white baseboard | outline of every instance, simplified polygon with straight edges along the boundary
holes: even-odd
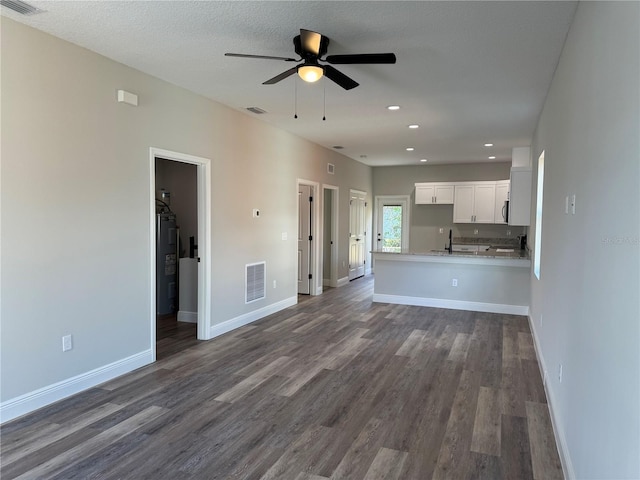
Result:
[[[39,389],[6,401],[0,404],[0,423],[4,423],[87,389],[91,388],[153,362],[153,353],[150,349],[93,370]]]
[[[348,284],[349,282],[349,278],[347,277],[349,276],[338,279],[337,286],[337,287],[341,287]]]
[[[564,478],[568,480],[573,480],[576,478],[564,432],[559,427],[559,421],[554,406],[556,404],[555,397],[552,390],[550,389],[544,372],[548,372],[542,351],[534,322],[529,314],[528,319],[534,342],[534,347],[543,383],[546,396],[553,430],[563,471]]]
[[[181,311],[179,310],[177,314],[177,321],[181,322],[196,323],[197,323],[198,319],[198,315],[197,312]]]
[[[420,297],[380,294],[373,294],[373,302],[432,307],[460,310],[519,315],[528,315],[529,311],[529,307],[525,306],[487,303],[456,300],[439,299]]]
[[[239,316],[210,327],[209,336],[210,339],[236,329],[253,322],[272,314],[294,305],[297,304],[297,296],[294,296],[273,304],[266,306],[262,308]]]

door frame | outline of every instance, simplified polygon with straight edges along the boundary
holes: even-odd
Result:
[[[403,208],[402,230],[401,247],[404,251],[409,249],[410,221],[410,210],[411,204],[409,195],[376,195],[374,201],[374,206],[375,206],[373,222],[373,238],[372,242],[375,242],[374,249],[377,250],[377,241],[379,230],[379,215],[384,205],[391,204],[400,204]]]
[[[337,235],[338,231],[339,199],[339,187],[327,184],[323,184],[322,189],[322,216],[323,220],[322,225],[322,230],[321,235],[324,240],[324,218],[325,190],[332,190],[331,217],[331,225],[333,245],[331,247],[331,261],[329,282],[331,287],[338,287],[338,250],[339,235]],[[322,249],[322,254],[320,263],[324,268],[324,249]],[[324,270],[321,276],[324,281]]]
[[[201,260],[198,264],[198,304],[197,337],[200,340],[212,339],[209,326],[211,322],[211,294],[210,290],[212,270],[211,243],[211,159],[162,149],[154,147],[149,147],[149,203],[150,207],[149,211],[150,279],[149,299],[150,305],[150,335],[152,355],[152,360],[156,361],[156,215],[156,177],[155,172],[156,158],[165,159],[197,166],[197,184],[198,256]]]
[[[311,232],[312,238],[310,250],[310,272],[312,276],[312,280],[310,290],[310,295],[320,295],[322,292],[322,276],[319,272],[319,265],[321,265],[321,243],[319,235],[322,235],[320,208],[321,199],[319,182],[298,178],[296,181],[295,199],[296,209],[296,228],[298,228],[299,215],[298,196],[299,186],[304,185],[311,186],[314,190],[312,206]],[[298,271],[297,266],[294,270],[294,282],[297,292],[297,273]],[[293,253],[297,252],[297,243],[294,248]],[[294,258],[298,258],[296,253]]]

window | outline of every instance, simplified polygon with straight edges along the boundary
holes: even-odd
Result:
[[[384,205],[383,208],[382,235],[383,242],[382,251],[387,252],[400,252],[402,244],[402,205]]]
[[[537,190],[536,197],[536,216],[535,229],[534,252],[534,273],[537,279],[540,280],[541,252],[542,224],[543,198],[544,168],[544,162],[545,152],[543,151],[538,160]]]
[[[374,233],[376,237],[374,247],[377,251],[388,252],[400,252],[408,250],[409,244],[409,211],[410,199],[408,195],[375,196],[375,212]]]

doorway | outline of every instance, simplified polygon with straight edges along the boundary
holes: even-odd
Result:
[[[338,238],[337,234],[338,230],[338,187],[327,185],[323,185],[323,234],[322,257],[323,287],[331,287],[336,288],[338,285]]]
[[[158,354],[158,343],[167,332],[171,333],[173,322],[179,320],[183,328],[175,327],[176,341],[172,347],[160,351],[161,356],[197,340],[206,340],[210,338],[210,295],[209,291],[211,268],[210,247],[211,243],[210,224],[211,185],[210,178],[210,160],[150,147],[150,222],[149,226],[151,259],[150,306],[151,316],[150,327],[151,347],[155,361]]]
[[[354,190],[350,190],[350,222],[349,245],[349,262],[348,277],[349,281],[364,276],[365,271],[366,228],[366,193],[361,191]]]
[[[297,257],[297,269],[298,273],[297,278],[298,290],[298,294],[307,295],[311,293],[312,272],[311,261],[311,256],[313,236],[312,221],[313,187],[309,185],[301,184],[298,187],[298,231],[297,240],[298,244]]]
[[[374,247],[377,251],[390,252],[394,252],[407,251],[409,246],[409,230],[410,200],[409,196],[375,196],[375,228],[374,233],[376,241]]]

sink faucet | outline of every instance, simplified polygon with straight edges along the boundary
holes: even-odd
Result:
[[[449,254],[452,254],[452,229],[450,229],[449,234],[449,243],[448,248],[446,245],[445,248],[447,251],[448,249]]]

